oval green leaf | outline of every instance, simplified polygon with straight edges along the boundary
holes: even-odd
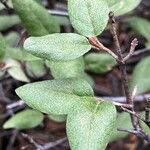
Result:
[[[42,123],[44,117],[43,114],[35,110],[31,110],[27,109],[29,110],[25,110],[18,113],[13,116],[4,123],[3,128],[6,129],[14,128],[19,129],[24,129],[33,128],[37,126]]]
[[[84,62],[83,57],[81,57],[79,58],[74,60],[66,61],[47,61],[47,64],[50,68],[52,74],[55,79],[64,78],[76,77],[81,76],[84,74]]]
[[[45,63],[43,60],[36,60],[34,61],[27,61],[26,64],[26,68],[27,74],[31,77],[35,78],[39,78],[45,75],[46,74],[46,70]]]
[[[106,2],[102,0],[69,0],[68,3],[68,8],[70,20],[73,26],[77,31],[79,33],[87,37],[91,37],[99,35],[105,28],[108,22],[108,18],[109,10],[108,6]]]
[[[16,47],[16,46],[18,43],[20,39],[20,37],[18,33],[13,31],[13,32],[8,33],[5,37],[4,37],[8,46],[12,47]]]
[[[21,20],[23,24],[26,28],[30,35],[31,34],[33,36],[39,36],[46,35],[50,33],[55,33],[60,31],[59,25],[58,24],[54,18],[50,15],[46,9],[36,2],[34,1],[36,0],[12,0],[14,8],[21,19]]]
[[[127,13],[131,11],[137,7],[140,3],[142,0],[119,0],[118,2],[113,5],[110,9],[110,10],[114,12],[116,16],[122,15]]]
[[[53,34],[40,37],[31,37],[26,40],[24,44],[24,47],[26,51],[38,57],[39,57],[50,60],[72,60],[77,58],[81,56],[87,52],[91,49],[91,46],[86,38],[82,36],[77,34],[70,33],[56,34]]]
[[[106,54],[102,54],[92,53],[85,56],[85,66],[86,70],[92,72],[102,74],[106,73],[111,70],[112,70],[113,66],[115,66],[117,64],[115,60],[116,59],[113,59],[110,55]]]
[[[20,21],[19,17],[15,15],[10,15],[12,16],[0,16],[0,31],[3,31],[9,29],[9,28],[14,26],[15,25],[19,24],[20,22]]]
[[[150,90],[150,57],[147,57],[145,58],[140,62],[137,64],[133,72],[130,85],[131,90],[133,90],[136,85],[137,87],[136,95],[137,94],[141,94],[147,92],[149,92]]]
[[[69,79],[52,80],[48,81],[44,81],[35,83],[27,84],[17,89],[16,92],[29,106],[38,110],[45,113],[50,114],[68,114],[68,113],[75,104],[80,101],[81,97],[88,96],[94,96],[93,91],[89,84],[84,80],[76,78],[67,78]]]
[[[129,24],[133,29],[134,31],[143,36],[149,41],[150,41],[150,21],[147,20],[139,17],[132,17],[127,20]]]
[[[67,122],[67,135],[69,139],[69,143],[71,147],[72,150],[104,150],[106,147],[113,132],[112,133],[114,126],[115,128],[116,114],[116,110],[114,106],[110,103],[106,102],[102,102],[95,104],[95,103],[80,105],[69,114],[68,113]]]
[[[12,59],[7,59],[6,61],[5,59],[6,66],[5,66],[7,70],[7,71],[11,77],[12,76],[14,79],[24,82],[29,82],[29,80],[27,76],[25,74],[22,68],[20,63],[19,62]]]
[[[0,59],[3,59],[5,55],[6,51],[6,40],[5,42],[4,38],[0,32]]]

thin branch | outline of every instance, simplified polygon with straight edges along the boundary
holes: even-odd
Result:
[[[12,148],[16,139],[17,136],[19,132],[16,128],[16,130],[14,130],[11,137],[6,150],[12,150]]]
[[[146,119],[144,119],[138,114],[137,113],[126,108],[121,106],[122,110],[137,117],[137,118],[141,120],[145,123],[147,124],[145,120]]]
[[[135,38],[131,43],[130,50],[127,56],[123,58],[123,62],[126,62],[134,53],[135,49],[138,44],[138,40]]]
[[[145,97],[146,102],[146,106],[145,111],[146,109],[145,114],[145,118],[146,122],[149,126],[150,128],[150,97],[146,98]]]
[[[35,146],[37,150],[47,150],[55,147],[65,142],[67,139],[66,137],[55,141],[56,142],[51,142],[43,145],[43,146],[34,141],[34,139],[30,136],[27,134],[22,133],[22,136],[28,140],[29,142]]]
[[[133,101],[132,96],[129,90],[128,81],[126,66],[126,64],[122,63],[123,61],[123,56],[119,41],[117,34],[116,23],[114,15],[114,13],[112,12],[109,13],[109,18],[111,26],[111,31],[113,38],[116,48],[116,50],[119,60],[118,62],[120,71],[121,71],[121,77],[125,93],[127,103],[133,105],[132,111],[133,109],[134,111],[134,105]],[[130,114],[131,118],[132,124],[135,129],[139,129],[140,127],[139,122],[135,116],[131,115]]]
[[[105,97],[101,97],[106,100],[111,101],[122,103],[125,103],[126,101],[126,97],[125,96],[117,97],[113,97],[103,96]],[[143,95],[139,95],[134,97],[134,102],[140,102],[145,101],[146,98],[150,98],[150,94],[145,94]]]
[[[120,131],[125,132],[136,135],[137,136],[141,138],[142,138],[148,142],[150,142],[150,135],[147,135],[141,131],[133,130],[131,130],[119,128],[116,130]]]
[[[42,150],[42,146],[33,140],[33,138],[27,134],[22,133],[21,135],[25,138],[32,144],[37,148],[35,149]]]
[[[116,47],[118,56],[118,57],[120,61],[118,61],[120,70],[121,72],[121,76],[125,92],[126,98],[127,98],[127,102],[128,104],[132,104],[132,99],[131,95],[129,91],[128,82],[126,67],[126,65],[122,63],[123,61],[123,56],[121,50],[121,49],[118,38],[116,28],[116,24],[114,16],[112,12],[108,15],[110,16],[111,28],[112,26],[111,30]]]
[[[54,142],[52,142],[45,144],[42,148],[42,150],[47,150],[55,147],[65,142],[66,140],[67,142],[67,138],[66,137],[61,139],[60,139]]]
[[[89,38],[89,41],[92,46],[98,50],[102,50],[106,52],[111,55],[111,56],[117,60],[118,60],[118,56],[114,53],[113,52],[113,51],[104,46],[97,38],[98,37],[93,37]]]

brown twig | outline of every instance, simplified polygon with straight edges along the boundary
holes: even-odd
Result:
[[[32,144],[37,148],[35,149],[42,150],[42,146],[33,140],[33,138],[27,134],[22,133],[21,135],[26,139]]]
[[[116,130],[120,131],[125,132],[136,135],[137,136],[141,138],[142,138],[148,142],[150,142],[150,135],[148,135],[141,131],[133,130],[131,130],[119,128]]]
[[[12,147],[14,143],[19,132],[16,128],[13,132],[9,142],[6,150],[12,150]]]
[[[42,147],[43,149],[41,150],[47,150],[55,147],[63,143],[68,139],[66,137],[61,139],[54,141],[56,142],[51,142],[46,144]]]
[[[134,51],[136,47],[138,44],[138,40],[135,38],[131,43],[130,50],[127,56],[123,58],[123,62],[126,62],[134,53]]]
[[[104,46],[97,38],[98,37],[91,37],[88,39],[90,44],[95,48],[98,50],[102,50],[106,52],[111,55],[111,56],[117,60],[118,60],[118,56],[114,53],[113,52],[113,51]]]
[[[137,117],[137,118],[141,120],[148,125],[146,122],[147,121],[140,116],[140,115],[135,112],[128,109],[122,106],[121,105],[122,110]]]
[[[146,99],[145,115],[145,120],[149,127],[150,127],[150,97],[144,99]]]
[[[137,135],[139,135],[141,137],[145,138],[146,136],[146,135],[140,125],[139,117],[137,113],[135,112],[135,108],[133,100],[134,97],[131,94],[129,90],[128,81],[127,73],[126,68],[125,60],[128,60],[130,58],[134,51],[135,47],[136,47],[138,42],[137,39],[135,39],[132,41],[130,51],[128,55],[124,58],[123,57],[123,56],[119,41],[117,34],[116,27],[116,23],[115,19],[114,14],[113,12],[110,12],[109,15],[111,27],[111,31],[114,41],[117,51],[117,53],[119,60],[118,62],[120,71],[121,71],[121,77],[125,93],[127,103],[133,106],[132,107],[132,108],[130,113],[132,125],[133,125],[134,129],[137,133]]]
[[[67,139],[66,137],[55,141],[53,142],[48,143],[43,145],[41,145],[36,142],[35,142],[33,138],[27,134],[22,133],[22,136],[27,139],[28,139],[29,142],[35,146],[37,150],[47,150],[55,147],[65,142]]]
[[[129,91],[128,83],[128,79],[127,75],[126,66],[123,62],[122,64],[123,60],[123,57],[119,41],[117,34],[116,27],[116,23],[115,19],[114,14],[113,12],[110,12],[109,15],[111,27],[111,31],[114,41],[115,45],[117,50],[116,50],[118,55],[119,61],[118,61],[120,72],[121,70],[121,77],[125,93],[127,103],[133,105],[133,110],[134,108],[134,106],[131,94]],[[132,114],[131,117],[132,124],[135,129],[138,128],[138,125],[136,117],[135,118]]]

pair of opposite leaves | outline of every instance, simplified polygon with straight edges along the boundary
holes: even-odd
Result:
[[[29,106],[42,112],[48,114],[67,115],[67,134],[71,148],[73,150],[94,150],[105,149],[114,128],[116,119],[116,110],[113,104],[108,102],[96,102],[94,96],[93,91],[89,84],[85,80],[76,78],[70,78],[66,79],[61,79],[57,80],[45,81],[29,84],[28,84],[17,89],[16,92]]]
[[[109,4],[113,5],[108,1],[98,0],[90,1],[92,0],[81,0],[83,1],[75,0],[69,0],[68,3],[68,7],[69,15],[71,23],[78,33],[82,35],[70,33],[68,34],[57,34],[49,35],[41,37],[32,37],[26,40],[24,47],[28,52],[38,57],[45,58],[49,60],[59,60],[63,61],[76,59],[77,58],[81,56],[87,52],[91,49],[91,46],[88,41],[86,37],[90,38],[91,37],[96,36],[102,33],[102,32],[105,28],[108,22],[109,7],[111,7],[107,5]],[[130,6],[134,7],[133,8],[139,4],[141,0],[137,0],[135,4]],[[123,3],[124,5],[124,1],[120,1]],[[113,4],[116,3],[114,0]],[[131,2],[133,3],[133,0]]]
[[[39,57],[50,60],[58,60],[63,61],[72,60],[77,58],[81,56],[87,52],[91,49],[91,46],[86,37],[91,37],[99,35],[105,28],[107,24],[108,20],[109,9],[107,4],[106,2],[102,0],[98,0],[90,1],[89,0],[79,1],[69,0],[68,3],[69,16],[72,24],[74,27],[81,35],[71,33],[57,34],[48,35],[40,37],[32,37],[26,40],[24,46],[25,50],[34,55],[38,57]],[[99,12],[95,11],[97,10],[101,10]],[[82,9],[80,9],[81,7],[82,5]]]

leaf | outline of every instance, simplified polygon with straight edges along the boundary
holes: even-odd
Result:
[[[70,25],[70,21],[69,21],[68,17],[62,16],[53,16],[57,22],[61,25],[66,26]]]
[[[54,121],[59,123],[67,121],[66,120],[67,116],[65,115],[56,115],[52,114],[48,116],[48,118]]]
[[[67,134],[69,138],[69,142],[72,150],[80,150],[84,149],[89,150],[99,149],[104,150],[108,142],[114,127],[115,123],[116,116],[116,112],[115,108],[112,104],[107,102],[103,102],[97,103],[93,96],[93,92],[90,86],[83,80],[76,78],[68,78],[68,79],[48,81],[39,82],[26,85],[17,89],[16,92],[29,106],[45,113],[50,114],[56,114],[62,115],[67,114]]]
[[[46,69],[45,64],[43,60],[36,60],[34,61],[27,61],[26,64],[26,70],[28,74],[29,75],[31,75],[29,76],[36,78],[34,77],[39,78],[45,75],[46,73]]]
[[[33,0],[12,0],[14,8],[21,19],[21,20],[23,24],[26,28],[29,33],[33,36],[41,36],[46,35],[50,33],[52,33],[59,32],[60,30],[58,23],[55,20],[48,12],[46,9],[39,4]]]
[[[17,60],[24,61],[28,61],[39,60],[40,58],[34,56],[26,52],[22,49],[18,48],[13,48],[7,47],[5,59],[6,57],[6,59],[11,58]]]
[[[69,0],[68,3],[68,8],[70,20],[73,26],[77,31],[79,33],[87,37],[91,37],[99,35],[105,28],[108,22],[108,18],[109,10],[108,6],[106,2],[102,0]]]
[[[117,3],[119,1],[117,0],[106,0],[107,3],[109,7],[110,7]]]
[[[94,82],[91,77],[87,75],[84,71],[85,67],[83,59],[83,57],[81,57],[79,58],[74,60],[68,61],[46,61],[47,66],[50,68],[52,76],[56,79],[66,78],[77,77],[85,79],[92,87],[94,84]]]
[[[20,37],[18,33],[16,32],[11,32],[4,37],[7,44],[8,45],[11,47],[15,47],[19,41],[20,39]]]
[[[36,2],[42,5],[42,0],[35,0]]]
[[[119,0],[116,4],[111,7],[110,10],[114,12],[115,14],[115,16],[117,16],[125,14],[131,11],[137,7],[140,3],[142,0]]]
[[[86,70],[92,72],[102,74],[107,73],[108,71],[112,70],[112,69],[116,64],[115,58],[114,60],[110,55],[106,54],[92,53],[91,54],[87,54],[85,57],[85,66]]]
[[[131,121],[130,115],[127,113],[119,113],[117,117],[116,126],[114,130],[114,133],[113,133],[111,138],[110,141],[114,141],[119,140],[126,137],[128,134],[127,132],[123,132],[117,131],[117,128],[130,129],[134,128],[133,127]],[[145,133],[149,134],[150,132],[149,128],[145,123],[141,121],[142,128],[144,129]],[[140,115],[143,116],[144,116],[145,112],[141,112]]]
[[[6,43],[1,33],[0,34],[0,59],[3,59],[5,55],[6,49]]]
[[[37,126],[42,123],[44,117],[43,114],[35,110],[32,110],[29,109],[22,111],[16,114],[6,121],[3,126],[4,129],[14,128],[19,129],[24,129],[33,128]]]
[[[9,74],[11,76],[17,80],[24,82],[29,82],[29,80],[23,71],[19,62],[16,61],[11,59],[8,59],[4,62],[6,63],[6,67],[7,71]]]
[[[131,80],[130,85],[131,90],[133,90],[136,85],[137,87],[137,91],[136,93],[137,95],[140,94],[147,92],[149,92],[150,90],[150,66],[149,68],[150,64],[150,57],[147,57],[145,58],[137,64],[135,68],[134,69]]]
[[[68,60],[72,60],[77,58],[81,56],[87,52],[91,49],[91,46],[86,38],[77,34],[71,33],[56,34],[58,33],[54,34],[53,34],[40,37],[31,37],[26,40],[24,44],[24,47],[26,51],[38,57],[50,60],[64,60],[62,61]]]
[[[9,29],[9,28],[14,26],[15,25],[19,24],[20,22],[20,21],[19,17],[15,15],[10,15],[12,16],[0,16],[0,31],[3,31]]]
[[[81,76],[84,74],[84,62],[82,57],[79,58],[74,60],[68,61],[47,61],[47,63],[50,68],[52,74],[55,79],[64,78],[76,77]]]
[[[96,104],[87,104],[89,105],[89,109],[84,103],[84,106],[78,106],[78,108],[72,110],[72,111],[69,115],[68,113],[67,122],[67,135],[69,139],[69,143],[71,147],[72,150],[103,150],[105,149],[111,135],[112,135],[112,131],[115,125],[116,113],[115,107],[110,103],[106,102],[102,102],[95,105]]]
[[[134,31],[143,36],[148,40],[150,40],[150,21],[147,20],[139,17],[132,17],[126,20],[128,21],[128,22],[133,29]]]
[[[17,95],[19,95],[29,106],[38,110],[45,113],[50,114],[57,114],[55,115],[61,114],[59,115],[67,114],[72,107],[78,102],[81,101],[81,97],[83,99],[87,99],[83,97],[89,96],[93,96],[93,91],[89,84],[84,80],[76,78],[67,78],[69,79],[52,80],[48,81],[44,81],[35,83],[27,84],[21,87],[16,90]]]

